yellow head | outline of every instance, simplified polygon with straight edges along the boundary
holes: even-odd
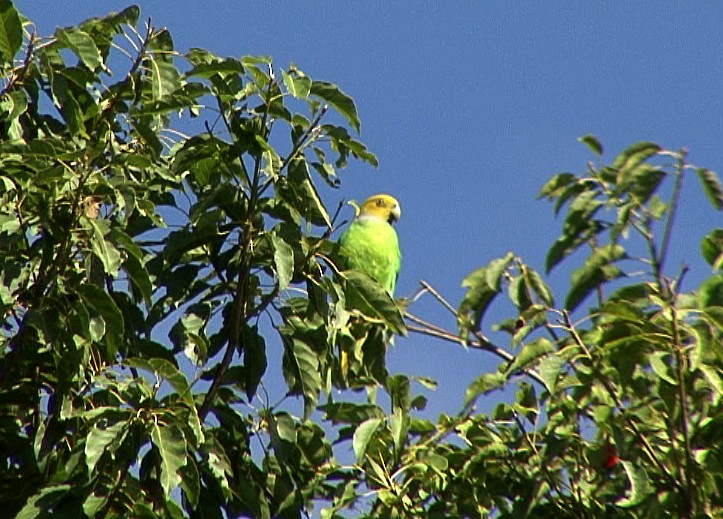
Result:
[[[398,220],[401,216],[401,209],[397,200],[393,197],[387,194],[378,194],[372,196],[365,200],[361,206],[359,207],[354,204],[357,210],[357,218],[379,218],[391,224]]]

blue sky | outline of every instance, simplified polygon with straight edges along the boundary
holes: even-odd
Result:
[[[403,211],[398,227],[404,258],[397,294],[413,294],[421,278],[429,281],[456,306],[463,294],[460,281],[474,269],[511,250],[542,272],[546,253],[561,229],[549,203],[534,198],[551,174],[568,170],[580,173],[593,155],[575,139],[589,132],[597,135],[605,145],[607,161],[625,146],[641,140],[652,140],[669,149],[689,148],[691,163],[723,171],[723,7],[715,1],[689,3],[664,1],[614,2],[455,2],[453,10],[447,2],[245,2],[213,0],[194,2],[139,1],[143,18],[170,29],[178,51],[200,46],[221,55],[267,54],[273,57],[277,68],[285,68],[292,62],[312,77],[332,81],[355,99],[362,122],[361,138],[380,159],[378,171],[359,163],[341,172],[342,188],[323,192],[330,208],[341,199],[359,199],[384,190],[397,196]],[[429,413],[458,411],[467,384],[496,363],[485,354],[418,336],[399,341],[389,356],[391,370],[437,378],[441,387],[430,398]],[[674,273],[684,260],[692,266],[685,285],[691,290],[711,271],[697,259],[700,239],[721,219],[709,206],[694,178],[689,175],[669,266]],[[19,10],[36,22],[39,34],[50,35],[57,25],[67,25],[125,7],[127,3],[79,1],[48,2],[16,1]],[[445,326],[455,326],[450,317],[427,297],[411,309]],[[570,270],[562,268],[548,278],[561,302]]]

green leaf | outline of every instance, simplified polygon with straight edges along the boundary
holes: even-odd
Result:
[[[305,418],[311,414],[318,400],[319,394],[322,388],[322,380],[319,371],[319,357],[307,344],[300,340],[293,338],[291,347],[286,346],[283,365],[285,378],[291,391],[304,397]]]
[[[307,77],[301,74],[297,71],[293,71],[293,73],[289,73],[282,71],[283,82],[290,94],[297,99],[307,99],[311,91],[312,81]]]
[[[497,292],[499,292],[502,278],[510,263],[514,258],[514,253],[508,252],[504,257],[493,260],[487,265],[485,274],[487,286]]]
[[[56,100],[57,106],[67,124],[70,134],[75,137],[81,137],[85,139],[89,139],[85,126],[83,113],[80,105],[72,93],[58,84],[62,82],[57,75],[56,78],[52,83],[53,87],[53,93],[60,92]]]
[[[588,258],[583,266],[573,272],[571,279],[571,287],[565,302],[565,307],[570,310],[574,310],[588,295],[603,283],[625,275],[621,270],[610,263],[627,258],[625,250],[622,246],[615,244],[608,244],[594,250],[593,254]]]
[[[549,394],[554,394],[562,366],[565,366],[566,361],[563,357],[557,354],[550,354],[543,358],[539,363],[538,370],[540,376]]]
[[[15,519],[32,519],[50,517],[55,505],[63,500],[68,498],[68,493],[74,486],[64,484],[59,485],[51,485],[43,487],[39,491],[29,498],[21,510],[15,517]]]
[[[665,203],[658,195],[654,195],[651,199],[649,205],[650,212],[653,218],[659,221],[669,208],[669,204]]]
[[[152,306],[152,301],[153,285],[151,281],[150,275],[142,261],[131,254],[127,254],[123,264],[123,268],[127,274],[129,279],[144,302],[148,307]]]
[[[26,92],[22,90],[11,90],[0,97],[0,110],[5,111],[7,115],[3,116],[7,129],[8,137],[10,141],[19,140],[23,140],[24,130],[23,125],[20,119],[21,115],[27,112],[28,106],[28,100]],[[12,190],[12,183],[7,179],[3,178],[2,181],[5,186],[5,190]]]
[[[603,153],[603,149],[602,145],[596,136],[591,134],[587,134],[577,139],[578,141],[584,144],[594,153],[600,157]]]
[[[195,437],[198,445],[204,441],[204,437],[191,388],[185,375],[172,363],[166,359],[158,358],[146,359],[135,357],[130,357],[124,360],[126,365],[148,371],[160,377],[169,382],[182,402],[184,403],[189,412],[188,419],[188,424]],[[186,439],[190,441],[191,437]]]
[[[723,379],[721,376],[719,368],[705,364],[701,364],[700,369],[711,388],[717,393],[719,399],[723,394]]]
[[[649,359],[651,367],[656,374],[662,379],[674,386],[678,386],[678,382],[675,377],[671,364],[670,364],[672,357],[668,352],[660,351],[656,351],[649,355]]]
[[[244,381],[244,389],[250,402],[256,393],[258,387],[267,368],[266,346],[263,336],[259,334],[257,326],[251,327],[248,326],[244,328],[243,337]]]
[[[464,400],[464,406],[467,407],[480,397],[480,396],[485,395],[494,390],[502,388],[506,382],[506,378],[503,374],[494,372],[496,373],[485,373],[476,378],[466,390]]]
[[[18,13],[11,0],[0,0],[0,54],[2,54],[3,62],[7,63],[11,63],[22,45],[22,24]]]
[[[160,482],[167,500],[171,498],[171,493],[181,482],[180,469],[186,465],[186,441],[180,428],[174,424],[162,424],[156,421],[151,426],[151,439],[154,445],[158,450],[161,461],[161,467]]]
[[[723,229],[716,229],[704,237],[701,243],[701,248],[703,259],[716,270],[723,268]]]
[[[124,333],[124,321],[122,313],[111,297],[102,289],[92,284],[85,284],[77,287],[77,292],[89,310],[89,313],[101,317],[105,323],[105,333],[104,338],[108,346],[107,356],[108,360],[114,359],[116,353],[123,341]]]
[[[723,274],[716,274],[704,282],[699,289],[699,297],[701,306],[704,308],[716,306],[723,307]]]
[[[538,338],[538,339],[524,345],[511,364],[507,368],[506,373],[508,376],[521,369],[525,369],[532,363],[543,356],[554,351],[554,348],[550,341],[544,338]]]
[[[85,218],[85,220],[91,226],[92,230],[91,246],[93,254],[102,262],[105,273],[110,276],[116,278],[121,266],[121,256],[114,244],[106,240],[106,236],[109,232],[109,224],[107,220],[98,220],[90,218]]]
[[[713,326],[717,326],[718,328],[723,329],[723,306],[710,306],[705,308],[703,312],[707,319]]]
[[[289,167],[288,175],[280,179],[277,188],[277,195],[281,202],[297,214],[313,224],[331,227],[331,220],[313,182],[310,177],[307,162],[304,160],[294,159]]]
[[[268,415],[269,429],[269,434],[271,438],[271,444],[278,459],[283,462],[289,458],[291,452],[297,441],[297,435],[296,426],[294,420],[290,414],[286,412],[279,412]]]
[[[564,223],[562,233],[550,249],[546,258],[546,272],[549,273],[562,259],[576,250],[583,244],[588,242],[590,238],[600,233],[605,227],[599,222],[594,220],[593,216],[602,206],[602,202],[594,199],[598,194],[593,190],[588,190],[577,196],[571,205]]]
[[[652,164],[644,163],[630,170],[626,180],[627,182],[623,187],[632,193],[639,204],[647,203],[662,181],[666,177],[666,173]]]
[[[151,92],[153,100],[159,100],[170,95],[181,87],[180,74],[172,61],[171,55],[174,51],[172,39],[170,33],[165,29],[155,34],[151,43],[150,48],[156,52],[151,54],[147,54],[147,58],[144,63],[151,70]]]
[[[496,289],[489,284],[489,279],[496,281],[495,275],[488,276],[489,265],[481,268],[474,271],[463,280],[462,284],[467,290],[458,310],[458,322],[459,336],[465,340],[471,331],[479,329],[481,321],[487,309],[498,293]]]
[[[378,418],[373,418],[366,421],[356,428],[354,432],[352,445],[358,463],[362,463],[366,454],[367,450],[377,431],[384,421]]]
[[[521,273],[525,279],[526,283],[540,299],[544,304],[550,307],[554,306],[554,300],[552,292],[539,273],[535,270],[525,265]]]
[[[192,507],[197,507],[198,505],[201,489],[200,484],[200,476],[196,462],[196,460],[192,457],[187,457],[187,463],[180,469],[181,479],[181,486],[185,498]]]
[[[422,376],[412,376],[412,379],[417,382],[425,388],[433,391],[437,389],[438,385],[437,381],[431,378]]]
[[[282,291],[286,289],[291,281],[294,273],[294,257],[293,248],[274,232],[271,237],[274,250],[274,261],[279,291]]]
[[[641,503],[648,497],[651,492],[656,492],[651,488],[647,474],[643,467],[635,465],[629,461],[621,461],[622,465],[626,473],[630,485],[630,489],[627,496],[617,501],[617,505],[624,508],[628,508],[633,507]]]
[[[392,409],[398,409],[408,411],[411,405],[411,394],[409,377],[402,374],[387,377],[385,385],[386,389],[390,396]]]
[[[92,38],[88,33],[77,27],[59,28],[55,30],[55,36],[61,45],[70,49],[75,53],[85,66],[94,71],[103,65],[102,58],[100,52]]]
[[[657,153],[661,150],[660,146],[654,143],[643,141],[634,144],[628,147],[616,157],[612,165],[612,169],[617,170],[619,175],[623,172],[633,169],[641,163]]]
[[[382,322],[393,332],[399,334],[406,334],[406,329],[401,310],[394,300],[386,290],[364,272],[356,270],[347,270],[342,273],[347,282],[346,289],[347,301],[366,315]]]
[[[408,440],[408,435],[411,422],[411,416],[408,410],[404,410],[400,408],[395,408],[391,416],[389,422],[389,426],[393,441],[395,450],[398,454],[402,453],[404,447]]]
[[[108,452],[112,456],[114,451],[120,446],[127,431],[128,424],[122,420],[107,427],[101,427],[99,423],[94,424],[87,437],[84,451],[85,455],[86,464],[90,473],[94,472],[98,462],[104,453]]]
[[[357,425],[371,418],[377,418],[381,419],[385,416],[384,412],[378,405],[370,404],[358,404],[351,402],[330,402],[319,406],[319,410],[325,413],[325,420],[331,421],[334,425],[341,423]]]
[[[201,304],[196,304],[189,307],[184,315],[174,324],[169,333],[169,337],[174,345],[174,351],[178,351],[183,350],[186,355],[193,363],[197,365],[204,362],[207,356],[207,345],[204,340],[203,332],[208,316],[208,306]]]
[[[572,184],[573,185],[577,184],[578,179],[577,175],[570,173],[561,173],[553,176],[541,189],[536,198],[546,197],[550,200],[555,199]]]
[[[646,175],[647,169],[654,169],[653,167],[638,169],[646,160],[658,153],[661,149],[657,144],[649,142],[640,142],[631,146],[618,155],[612,165],[612,169],[617,171],[616,178],[616,193],[620,193],[628,191],[636,178],[646,179]],[[641,188],[641,190],[650,192],[651,188],[645,189]]]
[[[703,168],[697,168],[696,172],[699,178],[705,193],[711,203],[716,209],[721,210],[723,209],[723,188],[716,174],[711,170]]]
[[[334,107],[358,133],[360,130],[360,122],[355,105],[351,97],[344,93],[335,85],[329,82],[317,81],[313,81],[310,90],[310,94],[319,97]]]

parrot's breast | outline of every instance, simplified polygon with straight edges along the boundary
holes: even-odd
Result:
[[[401,255],[396,232],[390,224],[378,218],[366,218],[362,216],[354,220],[341,237],[339,241],[341,247],[340,251],[346,263],[346,268],[361,270],[365,272],[393,294],[401,264]]]

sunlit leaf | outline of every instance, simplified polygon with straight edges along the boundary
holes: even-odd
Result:
[[[310,90],[311,95],[317,96],[327,102],[337,110],[358,133],[360,130],[360,122],[354,102],[351,98],[335,85],[331,83],[322,81],[313,81]]]
[[[89,472],[94,472],[98,462],[103,454],[107,452],[112,456],[114,450],[118,448],[127,431],[128,425],[127,423],[120,421],[107,427],[101,427],[98,423],[94,424],[87,437],[85,447],[85,456],[86,462]]]
[[[101,260],[105,273],[112,277],[117,277],[121,264],[122,259],[120,254],[114,244],[105,238],[109,231],[108,224],[105,220],[87,219],[86,220],[92,229],[91,247],[94,255]]]
[[[459,336],[465,340],[470,332],[479,329],[480,323],[485,313],[492,301],[499,292],[488,283],[488,267],[481,267],[473,272],[464,279],[461,285],[467,289],[459,308],[458,315],[458,320]]]
[[[349,270],[342,272],[347,281],[347,299],[366,315],[382,322],[392,331],[399,334],[407,333],[400,308],[384,288],[362,271]]]
[[[464,400],[464,405],[468,406],[481,396],[485,395],[494,390],[499,389],[504,385],[506,378],[502,373],[484,373],[475,379],[466,390]]]
[[[667,352],[658,351],[653,353],[649,356],[651,368],[660,378],[672,385],[677,386],[678,382],[675,377],[671,364],[672,356]]]
[[[616,157],[612,165],[612,169],[617,171],[616,188],[617,192],[623,192],[629,188],[630,184],[634,181],[637,168],[645,161],[659,152],[661,149],[657,144],[650,142],[639,142],[629,147]]]
[[[601,208],[601,202],[592,199],[596,194],[588,193],[579,199],[580,203],[576,205],[573,211],[572,206],[563,227],[563,233],[555,242],[547,254],[545,268],[548,273],[563,259],[598,234],[605,228],[602,223],[593,219],[594,214]]]
[[[358,463],[361,463],[365,456],[370,443],[372,442],[377,431],[384,421],[375,417],[364,422],[356,428],[353,438],[353,449]]]
[[[284,71],[282,74],[284,84],[291,95],[296,98],[305,99],[309,96],[311,89],[312,81],[307,77],[299,74],[298,72],[294,73],[288,73]]]
[[[185,439],[180,428],[173,424],[164,424],[154,423],[151,427],[151,439],[154,445],[158,450],[161,461],[161,469],[160,480],[166,499],[170,499],[171,493],[181,482],[181,477],[180,470],[186,463],[186,448]]]
[[[540,377],[543,381],[548,392],[552,394],[555,392],[562,367],[564,366],[566,361],[561,355],[551,354],[542,358],[538,366],[538,370]]]
[[[539,198],[546,197],[551,200],[558,196],[569,186],[577,181],[578,177],[572,173],[561,173],[553,176],[541,189],[537,196]]]
[[[70,28],[60,28],[56,30],[55,36],[62,45],[72,50],[78,57],[89,69],[94,70],[102,66],[103,64],[101,55],[95,43],[89,34],[81,29],[76,27]]]
[[[584,144],[594,153],[599,156],[601,156],[603,152],[603,148],[600,142],[597,137],[591,134],[587,134],[577,139]]]
[[[646,472],[643,467],[637,465],[630,461],[624,461],[621,462],[627,476],[630,486],[627,496],[617,501],[617,505],[624,508],[632,507],[640,503],[648,497],[648,493],[651,492],[650,483]]]
[[[512,374],[521,369],[527,368],[531,363],[554,350],[554,348],[550,341],[544,338],[540,338],[524,345],[515,357],[514,361],[507,367],[507,374]]]
[[[611,244],[595,249],[592,255],[588,258],[583,266],[573,272],[571,279],[571,288],[565,300],[565,307],[570,310],[574,310],[588,295],[603,283],[624,275],[623,271],[611,264],[627,257],[625,250],[622,246],[615,244]]]
[[[723,266],[723,229],[716,229],[704,237],[701,243],[701,249],[703,257],[707,263],[715,269],[720,270]]]
[[[546,305],[550,307],[554,305],[554,300],[552,292],[548,285],[545,282],[540,274],[535,270],[527,266],[522,270],[522,274],[528,285],[532,290],[541,300]]]
[[[274,248],[274,260],[276,271],[279,290],[285,290],[288,286],[294,274],[294,256],[292,247],[276,234],[271,237]]]
[[[711,203],[716,209],[721,210],[723,209],[723,188],[716,174],[711,170],[703,168],[697,168],[696,172],[699,178],[705,193]]]
[[[504,257],[493,260],[487,265],[485,274],[487,286],[497,292],[499,292],[502,278],[505,271],[514,257],[513,253],[509,252]]]
[[[67,498],[67,493],[73,486],[65,484],[58,484],[56,485],[50,485],[42,488],[28,499],[23,507],[15,517],[15,519],[33,519],[49,515],[54,506],[62,500]]]

